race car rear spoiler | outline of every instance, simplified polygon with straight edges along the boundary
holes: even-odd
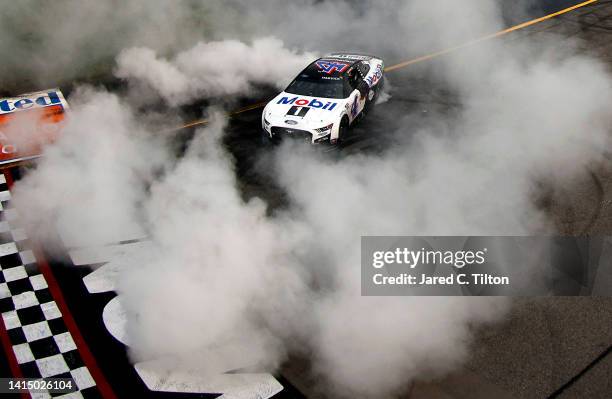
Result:
[[[368,61],[376,57],[368,55],[363,54],[349,53],[333,53],[326,56],[330,58],[342,59],[352,61]]]
[[[56,88],[48,90],[20,95],[12,98],[0,98],[0,167],[6,167],[19,162],[34,159],[41,156],[44,145],[56,139],[64,122],[68,103],[60,90]]]

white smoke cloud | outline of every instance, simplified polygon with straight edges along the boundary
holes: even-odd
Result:
[[[128,107],[117,96],[88,88],[84,88],[72,98],[72,110],[59,140],[45,150],[45,156],[38,162],[37,169],[15,187],[15,195],[21,207],[37,210],[33,213],[25,212],[23,217],[40,239],[47,240],[53,236],[53,230],[58,226],[71,246],[82,246],[121,241],[120,234],[128,236],[142,229],[140,214],[140,203],[146,194],[146,185],[153,177],[159,167],[165,164],[167,159],[162,140],[148,134],[143,126],[137,123]]]
[[[126,48],[150,48],[156,56],[139,52],[134,54],[149,59],[174,59],[177,53],[193,47],[195,51],[203,50],[197,44],[217,41],[236,40],[247,43],[258,37],[277,37],[289,48],[307,52],[354,51],[369,52],[391,58],[410,57],[498,30],[500,12],[496,3],[486,0],[472,1],[468,7],[458,2],[439,0],[424,2],[396,0],[337,0],[333,1],[301,0],[290,2],[279,0],[188,0],[177,2],[158,0],[137,0],[109,1],[83,0],[77,4],[69,0],[58,0],[41,4],[36,0],[25,0],[4,5],[0,18],[0,52],[11,55],[0,64],[0,80],[4,90],[27,92],[45,86],[71,85],[75,79],[93,82],[109,82],[115,58]],[[274,62],[285,61],[283,52],[268,59],[267,68],[274,71]],[[170,78],[156,75],[152,72],[146,76],[156,76],[164,82]],[[138,66],[130,65],[132,72],[139,72]],[[234,49],[241,48],[235,42]]]
[[[456,367],[468,356],[473,327],[501,318],[508,304],[503,298],[368,298],[360,296],[359,239],[360,235],[517,234],[552,231],[547,218],[533,203],[535,180],[561,181],[599,158],[609,142],[611,77],[599,61],[567,51],[551,54],[549,43],[530,38],[528,42],[492,42],[435,61],[427,77],[447,84],[462,103],[454,114],[435,113],[424,122],[412,113],[402,114],[395,147],[380,155],[354,155],[331,161],[315,149],[282,145],[265,165],[290,197],[290,208],[270,216],[262,200],[243,201],[228,152],[220,142],[225,123],[218,114],[210,126],[197,132],[184,157],[174,160],[166,146],[116,95],[88,90],[71,98],[71,121],[62,139],[50,147],[40,165],[16,185],[15,203],[28,210],[30,223],[59,223],[62,231],[86,244],[113,241],[118,230],[143,229],[157,247],[154,253],[136,255],[132,266],[120,272],[119,293],[128,316],[128,332],[134,360],[169,359],[170,364],[201,368],[209,372],[249,366],[277,367],[290,352],[312,354],[313,367],[334,394],[352,397],[384,397],[404,388],[413,378],[428,378]],[[262,9],[237,0],[226,3],[226,16],[214,1],[207,8],[217,42],[205,42],[166,58],[154,45],[127,49],[118,57],[118,76],[150,85],[171,104],[180,104],[198,97],[248,93],[254,83],[269,83],[302,67],[303,57],[274,39],[253,40],[252,45],[225,39],[229,36],[277,34],[290,47],[298,40],[298,28],[307,21],[328,21],[328,31],[312,29],[304,45],[324,52],[337,45],[372,47],[395,53],[410,39],[406,53],[494,30],[501,25],[499,9],[485,1],[467,5],[451,1],[387,3],[394,8],[376,7],[373,2],[271,2]],[[235,18],[243,8],[255,11],[240,27],[225,27],[222,22]],[[395,21],[368,36],[367,25],[392,13]],[[270,51],[280,66],[270,73]],[[340,23],[354,16],[356,22]]]
[[[229,40],[218,42],[202,42],[190,49],[179,53],[171,60],[161,59],[150,48],[131,48],[123,51],[118,55],[116,75],[121,78],[143,83],[152,88],[171,105],[179,105],[200,98],[250,94],[253,84],[266,84],[281,89],[289,83],[296,71],[317,57],[311,53],[299,54],[284,47],[282,41],[274,38],[255,39],[251,46],[236,40]]]
[[[107,80],[117,54],[124,48],[136,46],[146,46],[164,52],[194,44],[197,37],[202,38],[206,33],[200,21],[207,15],[200,1],[170,2],[162,0],[144,0],[108,1],[84,0],[77,3],[70,0],[61,0],[50,2],[42,2],[35,0],[26,0],[3,4],[3,11],[0,15],[0,51],[8,55],[0,65],[0,81],[4,89],[25,92],[45,86],[54,87],[71,84],[73,79]]]
[[[151,238],[158,250],[147,262],[124,271],[119,281],[119,292],[128,313],[136,317],[128,320],[134,357],[146,361],[162,356],[174,356],[192,364],[219,372],[250,366],[276,367],[285,354],[280,339],[272,331],[283,323],[282,315],[290,321],[291,314],[302,306],[297,300],[305,295],[299,269],[292,267],[292,250],[297,247],[298,234],[289,226],[266,218],[266,205],[258,198],[244,203],[237,189],[230,158],[220,145],[224,122],[218,115],[212,126],[198,132],[187,153],[165,177],[151,187],[151,195],[146,204],[146,212],[152,234]],[[143,313],[143,305],[156,311]]]
[[[315,304],[319,329],[314,346],[319,352],[317,368],[344,392],[372,397],[401,388],[401,382],[416,377],[429,378],[437,372],[446,371],[465,358],[470,337],[469,329],[472,323],[491,321],[500,316],[507,304],[503,300],[452,298],[360,298],[359,259],[360,235],[516,235],[554,231],[546,215],[534,205],[536,183],[543,180],[553,184],[561,184],[599,160],[610,143],[609,131],[612,120],[608,105],[612,99],[612,79],[601,62],[585,57],[552,59],[545,52],[533,58],[523,58],[525,43],[496,44],[440,61],[438,66],[461,94],[462,108],[458,115],[438,114],[429,117],[436,121],[414,129],[418,115],[407,115],[397,136],[412,138],[383,156],[355,155],[336,161],[299,148],[287,147],[278,152],[276,171],[305,223],[313,229],[311,246],[322,252],[321,241],[326,242],[325,251],[331,259],[326,265],[335,292]],[[466,58],[486,64],[486,68],[461,68]],[[530,49],[539,44],[529,43]]]

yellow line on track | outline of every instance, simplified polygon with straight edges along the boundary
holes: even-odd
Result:
[[[413,64],[431,59],[484,41],[502,36],[509,33],[525,28],[558,16],[596,2],[599,0],[589,0],[548,15],[516,25],[498,32],[455,46],[433,53],[429,54],[410,60],[399,63],[389,67],[385,68],[385,72],[391,72],[397,69],[403,68]]]
[[[511,27],[470,41],[465,43],[432,53],[399,63],[385,68],[385,72],[391,72],[414,64],[432,59],[452,52],[481,42],[502,36],[515,31],[531,26],[583,7],[597,2],[599,0],[589,0],[561,10]],[[256,109],[264,107],[268,102],[260,102],[228,113],[227,116],[233,116]],[[208,124],[208,119],[204,119],[195,121],[171,130],[176,131],[181,129]]]
[[[267,101],[254,104],[237,110],[229,112],[225,115],[229,116],[233,116],[250,111],[256,109],[264,107],[267,103]],[[187,128],[199,126],[208,124],[209,120],[207,119],[200,120],[194,121],[176,128],[170,129],[169,132],[173,132]]]

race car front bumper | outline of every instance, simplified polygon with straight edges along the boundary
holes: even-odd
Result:
[[[277,126],[271,126],[266,129],[264,127],[264,135],[273,141],[281,141],[285,139],[292,139],[298,141],[309,142],[307,143],[317,144],[329,141],[331,134],[331,129],[325,132],[314,132],[301,129]]]

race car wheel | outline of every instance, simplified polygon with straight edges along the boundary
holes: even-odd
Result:
[[[384,78],[382,78],[380,82],[376,85],[374,89],[372,90],[373,94],[372,98],[367,100],[366,106],[367,110],[370,110],[374,108],[378,99],[378,98],[384,87]]]
[[[265,146],[265,145],[269,145],[273,143],[273,140],[265,130],[262,130],[260,137],[260,143]]]
[[[344,116],[341,121],[339,129],[339,133],[338,137],[340,141],[344,140],[348,134],[349,126],[349,120],[347,116]]]

